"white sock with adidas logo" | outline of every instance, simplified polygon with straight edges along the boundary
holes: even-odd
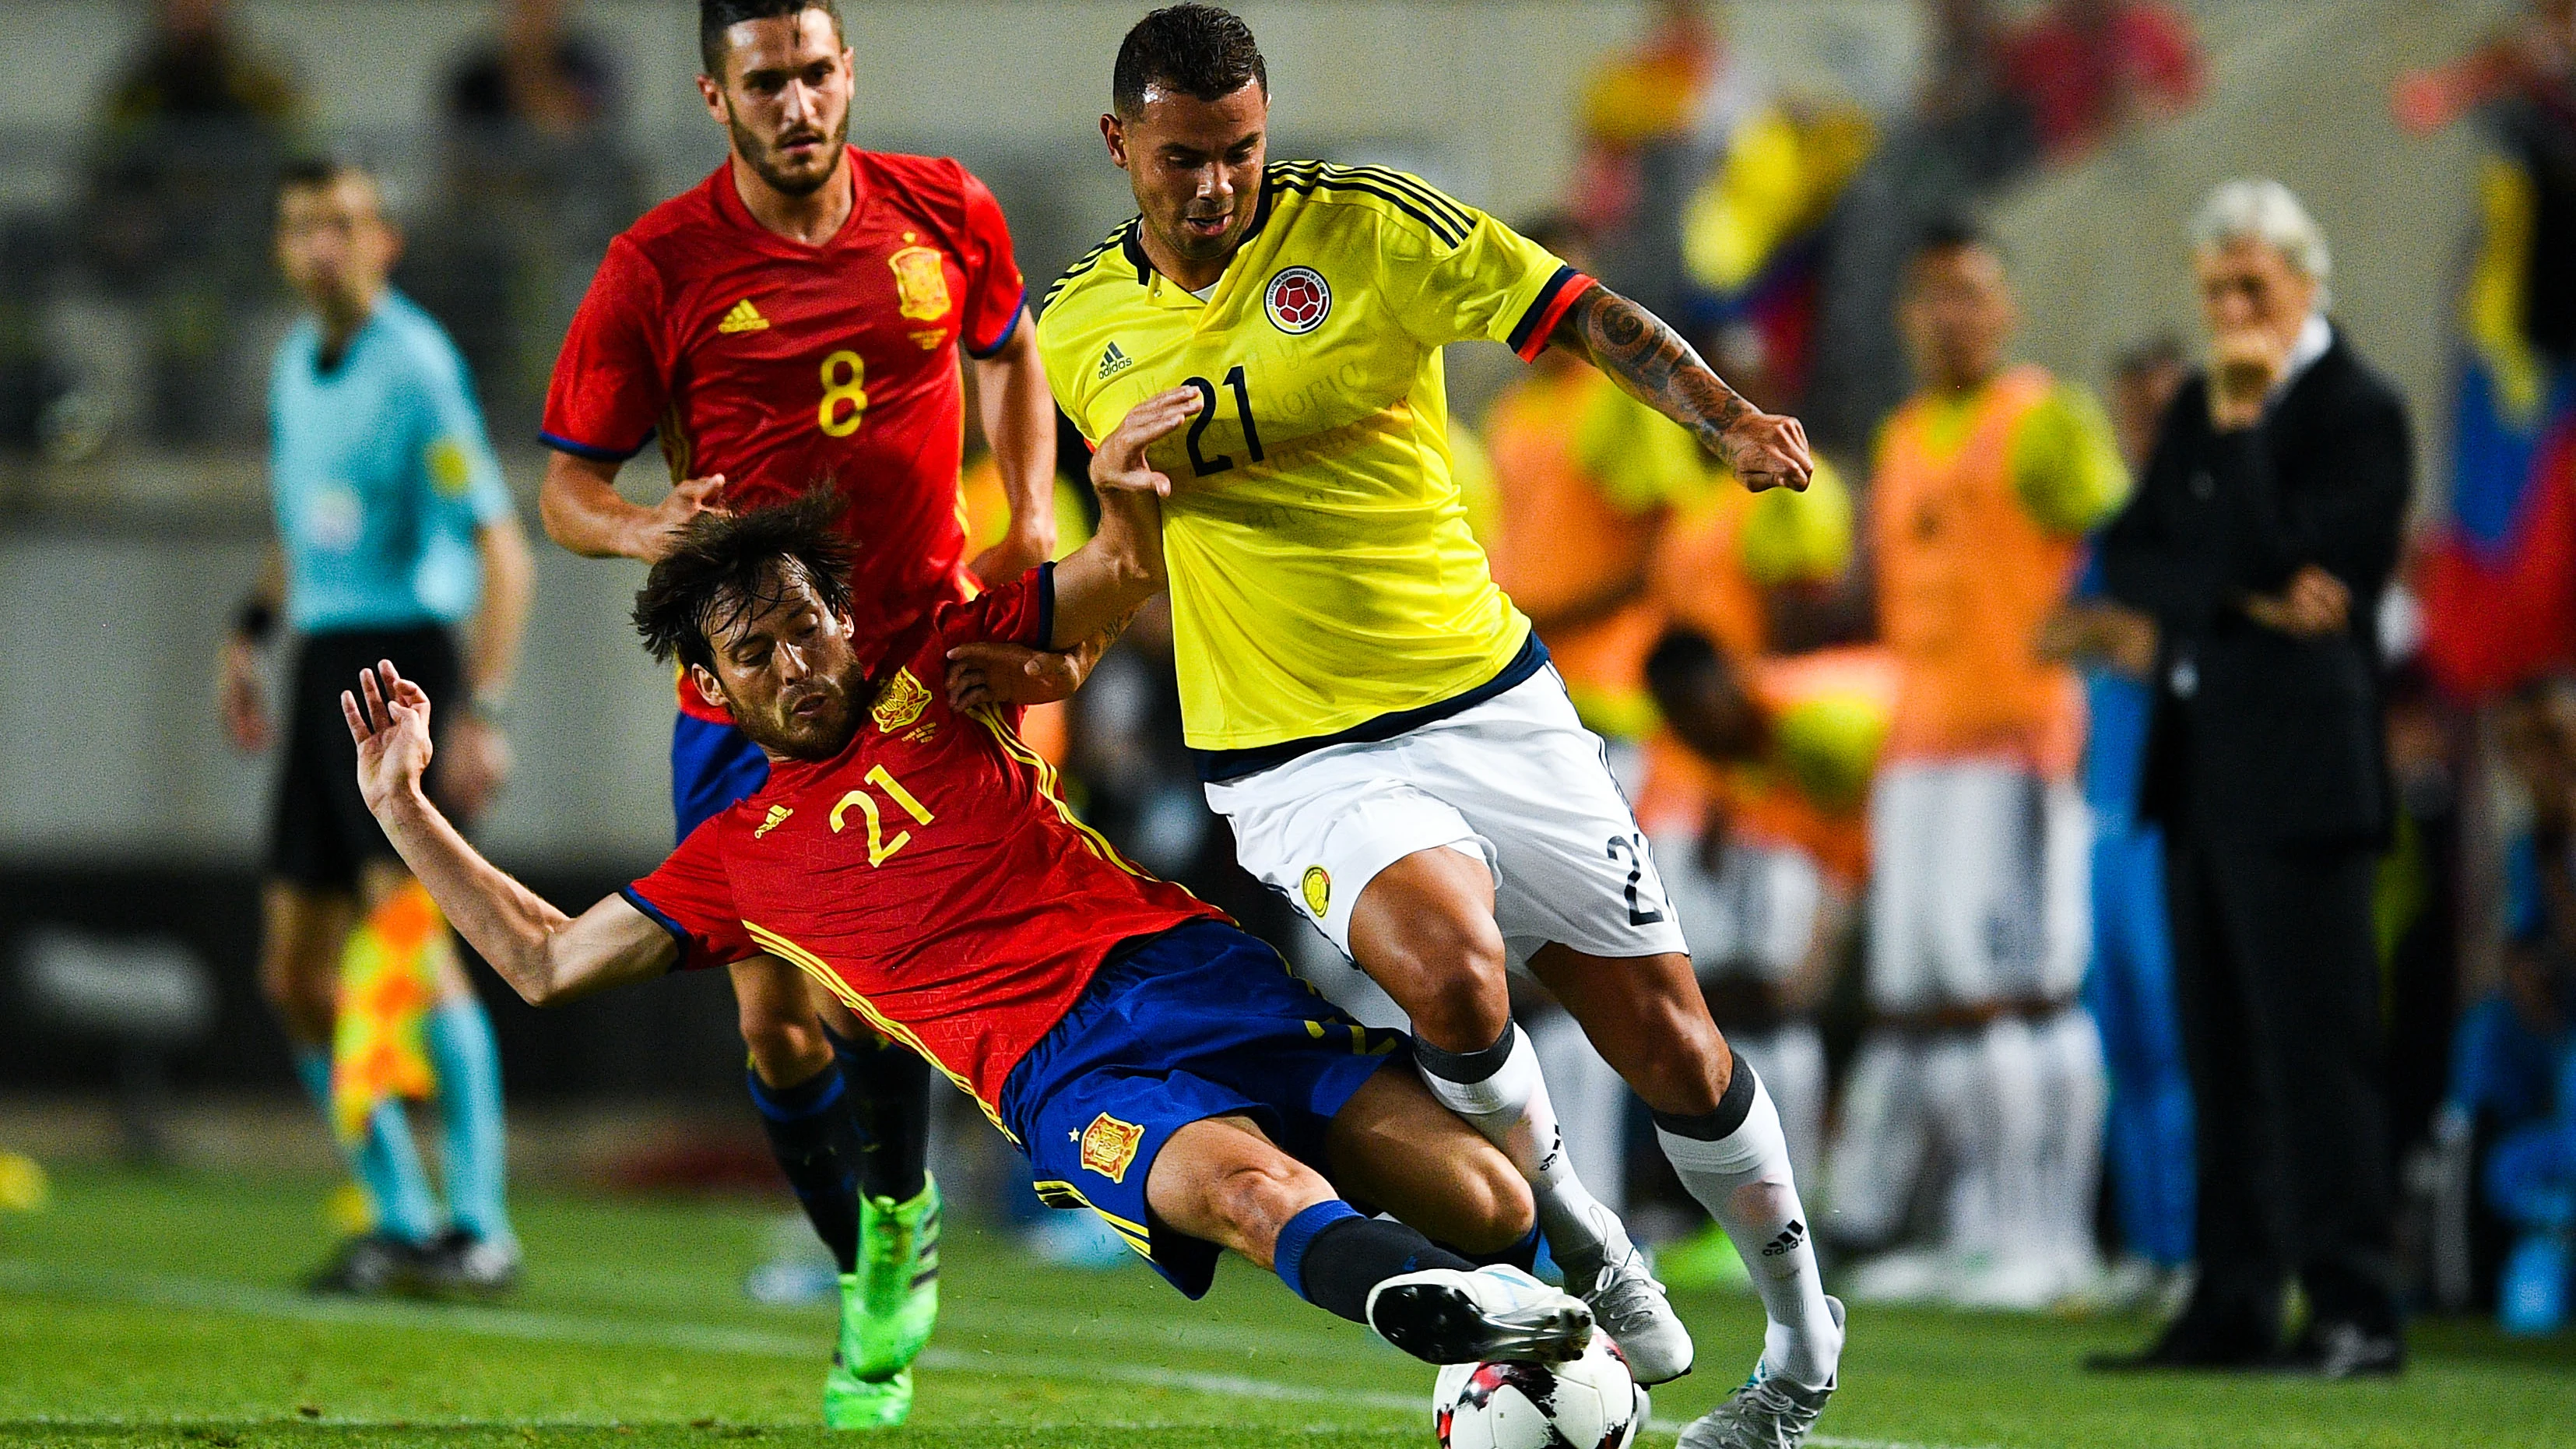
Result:
[[[1658,1140],[1686,1188],[1718,1221],[1743,1258],[1769,1317],[1763,1358],[1774,1373],[1810,1388],[1832,1383],[1843,1338],[1827,1307],[1806,1214],[1799,1197],[1777,1108],[1756,1077],[1751,1105],[1740,1127],[1716,1141],[1684,1136],[1658,1124]],[[1735,1070],[1750,1072],[1739,1056]]]

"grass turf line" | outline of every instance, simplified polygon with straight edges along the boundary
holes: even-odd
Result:
[[[75,1445],[581,1445],[852,1444],[814,1428],[830,1312],[764,1309],[741,1298],[740,1275],[764,1255],[771,1214],[733,1203],[534,1196],[520,1206],[531,1265],[528,1286],[505,1308],[312,1303],[291,1287],[322,1249],[315,1182],[71,1174],[47,1215],[0,1220],[0,1442]],[[1339,1446],[1426,1445],[1429,1370],[1292,1298],[1269,1277],[1231,1263],[1207,1303],[1188,1306],[1137,1263],[1104,1274],[1047,1269],[1000,1238],[953,1226],[943,1255],[946,1314],[922,1375],[914,1426],[867,1440],[892,1446]],[[2092,1379],[2072,1367],[2085,1350],[2134,1342],[2142,1325],[1862,1310],[1824,1444],[1981,1446],[2410,1446],[2439,1438],[2507,1449],[2564,1444],[2576,1345],[2509,1343],[2474,1325],[2431,1325],[2418,1334],[2418,1368],[2398,1384],[2321,1385],[2224,1378]],[[1759,1315],[1748,1299],[1684,1299],[1707,1368],[1655,1394],[1658,1420],[1685,1421],[1734,1385],[1755,1346]]]

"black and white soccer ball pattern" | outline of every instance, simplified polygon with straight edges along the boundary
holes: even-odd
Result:
[[[1559,1364],[1501,1361],[1446,1366],[1439,1371],[1434,1392],[1434,1429],[1442,1449],[1626,1449],[1649,1416],[1649,1396],[1635,1383],[1625,1359],[1606,1335],[1597,1333],[1582,1358]]]

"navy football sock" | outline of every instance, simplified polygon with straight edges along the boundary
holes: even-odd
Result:
[[[883,1038],[853,1042],[827,1029],[842,1076],[850,1089],[851,1107],[863,1148],[858,1167],[860,1185],[869,1196],[907,1203],[925,1187],[929,1106],[932,1074],[929,1064],[911,1049]]]
[[[1429,1268],[1469,1269],[1475,1264],[1435,1244],[1413,1228],[1396,1222],[1362,1217],[1346,1203],[1334,1198],[1306,1208],[1281,1230],[1274,1252],[1274,1270],[1300,1297],[1339,1316],[1365,1325],[1368,1295],[1379,1284],[1394,1276]]]
[[[755,1070],[747,1072],[750,1094],[760,1114],[772,1151],[817,1233],[844,1274],[855,1272],[858,1234],[858,1165],[865,1157],[841,1072],[835,1063],[801,1083],[775,1088],[763,1083]]]

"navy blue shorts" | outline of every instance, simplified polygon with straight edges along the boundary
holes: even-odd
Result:
[[[1365,1081],[1390,1060],[1409,1061],[1405,1033],[1363,1027],[1295,976],[1271,947],[1231,925],[1211,920],[1192,923],[1133,944],[1103,967],[1072,1009],[1012,1070],[999,1103],[1001,1119],[1024,1146],[1039,1197],[1053,1207],[1093,1210],[1189,1299],[1207,1293],[1221,1249],[1155,1222],[1146,1203],[1146,1184],[1155,1157],[1174,1132],[1192,1122],[1223,1115],[1249,1116],[1280,1148],[1322,1172],[1327,1125]]]
[[[684,841],[700,823],[752,794],[766,783],[770,769],[764,752],[730,723],[711,722],[682,713],[676,715],[671,747],[672,791],[677,840]]]

